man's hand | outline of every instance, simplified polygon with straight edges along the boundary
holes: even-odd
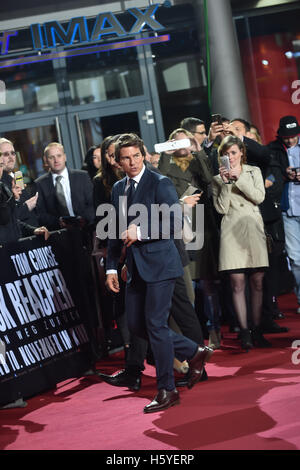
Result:
[[[25,203],[27,206],[29,211],[31,211],[36,207],[38,196],[38,191],[34,196],[25,201]]]
[[[13,183],[12,188],[12,192],[16,201],[18,201],[20,199],[22,191],[22,188],[19,186]]]
[[[209,142],[214,142],[215,140],[218,135],[222,135],[223,131],[223,125],[218,124],[218,122],[212,122],[209,130],[208,139]]]
[[[122,238],[124,244],[127,248],[131,246],[132,244],[138,240],[137,233],[137,226],[134,224],[130,224],[132,225],[129,225],[128,229],[121,234],[121,238]]]
[[[189,207],[193,207],[197,204],[200,199],[200,198],[203,193],[203,190],[201,193],[197,193],[190,196],[186,196],[182,199],[184,203],[185,205],[186,203]]]
[[[121,271],[121,278],[125,283],[127,280],[127,268],[126,264],[124,264]]]
[[[226,133],[234,135],[243,141],[243,139],[244,135],[242,131],[233,124],[235,123],[231,123],[227,125],[226,129]]]
[[[106,281],[106,287],[111,291],[115,293],[119,293],[120,289],[119,284],[118,275],[117,273],[113,273],[111,274],[107,274]]]
[[[46,241],[47,241],[50,235],[50,234],[47,228],[43,226],[41,227],[39,227],[34,230],[34,234],[37,235],[44,235],[45,242]]]
[[[293,167],[290,167],[286,168],[287,177],[291,180],[295,180],[297,175],[296,176],[296,172],[293,169]]]

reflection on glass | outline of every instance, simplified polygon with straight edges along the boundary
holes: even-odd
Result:
[[[47,125],[49,126],[44,126],[21,130],[5,132],[3,136],[13,142],[17,155],[17,169],[20,169],[26,173],[25,183],[28,184],[40,175],[44,173],[43,162],[43,155],[44,149],[50,142],[57,141],[58,139],[55,125]]]
[[[143,94],[143,90],[137,55],[137,50],[133,48],[103,52],[84,56],[69,58],[67,62],[67,74],[69,82],[71,95],[71,102],[75,105],[137,96]]]
[[[140,135],[140,129],[138,117],[138,112],[132,112],[130,113],[124,113],[116,115],[99,117],[91,119],[80,120],[84,149],[85,154],[92,145],[100,145],[104,138],[108,136],[122,133],[133,132]]]
[[[268,14],[259,14],[254,17],[236,19],[236,23],[246,87],[252,122],[259,128],[264,144],[274,140],[276,135],[280,118],[285,115],[298,115],[299,102],[294,102],[295,85],[300,77],[300,32],[299,19],[300,9]]]
[[[5,81],[6,89],[6,103],[0,106],[0,116],[21,114],[53,109],[57,107],[59,103],[57,87],[54,78],[52,61],[41,63],[13,67],[1,70],[1,80]]]
[[[153,60],[158,88],[165,131],[167,136],[173,130],[178,127],[181,120],[187,116],[194,116],[205,120],[208,114],[206,73],[203,61],[201,57],[196,29],[191,28],[188,30],[170,32],[171,40],[167,43],[151,46]]]

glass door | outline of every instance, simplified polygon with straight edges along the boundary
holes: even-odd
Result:
[[[21,169],[25,177],[26,181],[31,182],[45,172],[43,165],[43,156],[44,148],[51,142],[59,142],[63,144],[67,155],[69,167],[74,167],[74,162],[71,151],[70,140],[66,123],[66,118],[64,114],[58,115],[53,114],[53,116],[43,117],[28,120],[18,120],[10,121],[8,118],[6,123],[1,122],[1,136],[13,142],[17,154],[16,169]]]
[[[87,150],[93,145],[99,145],[105,137],[112,135],[129,132],[137,133],[144,141],[149,151],[153,150],[153,146],[157,141],[153,112],[150,106],[147,102],[136,102],[130,104],[114,105],[103,107],[98,107],[91,110],[88,110],[68,113],[68,121],[72,146],[72,152],[77,169],[82,166]]]

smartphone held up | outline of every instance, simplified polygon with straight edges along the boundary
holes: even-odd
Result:
[[[160,143],[155,144],[154,146],[155,152],[159,153],[164,152],[174,151],[180,149],[187,148],[191,147],[191,144],[190,139],[186,138],[187,139],[171,140],[166,142]]]
[[[224,156],[220,156],[220,160],[221,166],[224,166],[222,167],[226,168],[226,170],[230,171],[230,163],[229,156],[227,155],[222,155]]]
[[[17,186],[24,190],[25,186],[24,182],[23,173],[20,171],[16,171],[14,174],[15,182]]]

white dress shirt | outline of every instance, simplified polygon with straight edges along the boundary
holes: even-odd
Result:
[[[62,186],[63,188],[67,206],[69,213],[70,216],[75,216],[75,214],[73,210],[71,196],[71,191],[70,187],[69,174],[67,168],[66,168],[59,174],[52,173],[53,185],[56,186],[56,179],[58,176],[62,176],[61,181]]]
[[[127,175],[127,180],[125,188],[125,196],[130,186],[130,179],[135,181],[134,186],[135,190],[137,189],[137,185],[138,185],[144,173],[146,167],[143,164],[143,167],[140,173],[134,177],[132,178]],[[139,226],[137,228],[137,238],[140,242],[141,240],[141,230]],[[117,271],[113,269],[106,270],[106,274],[112,274],[117,273]],[[122,207],[123,216],[124,216],[126,211],[126,207],[125,198]]]

